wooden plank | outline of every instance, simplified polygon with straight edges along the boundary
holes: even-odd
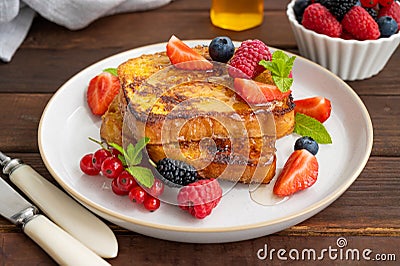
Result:
[[[208,10],[211,6],[211,0],[175,0],[168,5],[160,9],[161,10],[165,11],[176,10],[186,11],[201,10]],[[267,10],[286,10],[287,6],[287,4],[291,1],[273,0],[264,0],[264,9]]]
[[[299,224],[280,232],[279,235],[293,236],[300,235],[308,236],[323,235],[339,235],[346,234],[380,236],[395,236],[400,237],[400,207],[398,203],[400,200],[400,181],[397,177],[400,172],[400,157],[371,157],[362,173],[344,194],[327,208],[309,219]],[[10,153],[9,156],[22,159],[25,162],[30,165],[43,176],[52,182],[56,184],[54,180],[44,165],[39,154],[33,153]],[[8,221],[0,219],[0,232],[14,231],[17,229],[8,223]],[[124,229],[113,226],[115,230],[121,232],[128,232]]]
[[[400,60],[400,49],[397,49],[389,60],[387,64],[382,71],[375,76],[361,81],[357,81],[347,82],[359,95],[400,95],[399,82],[400,84],[400,77],[398,73],[400,73],[400,64],[398,63]]]
[[[398,103],[400,96],[361,96],[370,114],[374,131],[374,144],[372,154],[375,155],[400,156],[400,140],[399,136],[400,128],[400,121],[399,117],[400,113],[400,106]]]
[[[167,41],[171,35],[175,34],[182,39],[211,39],[220,35],[227,35],[236,40],[242,40],[257,37],[265,41],[270,45],[286,47],[294,47],[295,43],[286,15],[281,12],[268,12],[262,25],[256,28],[241,32],[235,32],[214,27],[211,23],[208,12],[203,11],[199,11],[194,14],[190,12],[164,12],[155,11],[151,12],[128,13],[102,18],[94,22],[82,31],[70,31],[45,20],[42,18],[36,18],[26,41],[22,44],[22,48],[47,48],[57,50],[74,49],[97,49],[114,47],[125,50],[144,45],[149,44]],[[137,27],[138,24],[147,24],[152,27]],[[153,20],[156,15],[158,20]],[[193,28],[191,25],[197,25]]]
[[[53,93],[65,82],[75,74],[92,64],[111,55],[130,49],[111,48],[91,49],[88,50],[73,48],[59,51],[43,49],[21,49],[15,56],[12,62],[8,64],[0,64],[0,92],[46,92]],[[382,72],[376,76],[366,80],[354,82],[346,82],[360,95],[400,95],[400,91],[398,85],[400,81],[400,76],[395,73],[400,73],[400,64],[395,63],[400,59],[400,50],[397,50]],[[31,63],[26,65],[26,57],[31,58]],[[298,50],[288,49],[292,52],[298,53]]]
[[[340,239],[337,237],[294,237],[274,236],[264,237],[253,240],[243,241],[234,243],[198,245],[194,244],[170,242],[139,237],[135,238],[121,236],[117,237],[121,248],[121,256],[109,261],[114,265],[131,264],[139,260],[142,265],[153,265],[157,264],[168,265],[287,265],[288,262],[297,262],[301,265],[314,265],[319,256],[321,262],[340,265],[347,265],[350,263],[363,265],[368,261],[362,257],[362,252],[366,249],[372,250],[370,256],[365,255],[365,258],[373,260],[377,254],[381,254],[387,258],[385,265],[396,265],[399,254],[396,248],[400,243],[400,239],[393,239],[373,237],[355,237],[347,236]],[[288,254],[291,249],[299,251],[300,255],[298,259],[291,259]],[[287,258],[287,260],[280,260],[277,256],[277,250],[282,249],[287,252],[282,256]],[[165,252],[162,263],[159,262],[158,252]],[[307,257],[310,250],[315,251],[316,256]],[[331,258],[326,251],[322,253],[323,249],[331,249]],[[348,244],[342,248],[340,248],[342,244],[337,244],[345,242]],[[211,258],[203,254],[215,254]],[[264,252],[264,248],[267,252],[267,256],[263,258]],[[303,260],[301,255],[303,252],[304,255]],[[273,248],[275,252],[270,253]],[[354,257],[351,256],[354,251]],[[153,247],[157,247],[156,251]],[[342,257],[340,255],[342,249]],[[335,253],[337,256],[335,260]]]
[[[152,16],[146,13],[122,14],[113,18],[109,17],[98,20],[83,31],[69,31],[53,24],[41,18],[37,18],[27,38],[10,63],[6,64],[0,64],[0,92],[53,92],[69,78],[86,67],[100,60],[117,53],[145,45],[167,41],[171,35],[175,34],[184,39],[210,39],[220,35],[229,35],[232,39],[241,40],[258,37],[272,46],[284,48],[295,48],[294,36],[285,32],[289,28],[287,19],[279,13],[273,14],[265,20],[265,25],[242,33],[230,32],[213,27],[210,23],[207,12],[203,12],[199,15],[194,17],[189,13],[177,14],[163,13],[157,15],[162,17],[155,21]],[[135,27],[141,23],[153,25],[151,30],[140,27]],[[268,31],[268,27],[275,27],[277,31]],[[187,28],[192,23],[200,26]],[[26,64],[26,58],[30,59],[30,64]]]
[[[73,49],[60,51],[45,49],[21,49],[9,64],[0,64],[0,91],[10,93],[22,93],[26,92],[33,93],[53,93],[63,84],[74,75],[88,66],[104,58],[119,52],[121,50],[111,49],[91,49],[87,50]],[[30,63],[26,65],[26,58],[30,58]]]
[[[37,140],[37,131],[41,115],[48,101],[52,95],[50,94],[12,94],[4,93],[0,95],[0,106],[4,106],[3,114],[0,118],[0,123],[4,126],[0,133],[0,139],[2,139],[0,147],[3,151],[25,152],[38,151]],[[398,118],[400,114],[400,105],[397,104],[400,100],[400,96],[361,96],[370,114],[374,129],[374,144],[372,154],[376,156],[400,156],[400,140],[397,133],[400,132],[400,121]]]
[[[5,152],[13,151],[14,152],[31,152],[33,151],[38,152],[37,136],[38,136],[37,132],[41,116],[46,104],[52,95],[50,94],[37,94],[33,95],[27,94],[0,94],[0,106],[2,106],[2,114],[0,117],[2,128],[0,135],[1,142],[0,147],[0,151]]]
[[[0,265],[5,265],[57,265],[46,253],[27,236],[22,233],[0,233],[1,242]]]
[[[187,243],[182,243],[160,240],[142,236],[118,235],[119,249],[119,254],[117,258],[107,260],[113,265],[130,265],[134,264],[147,265],[264,265],[285,265],[289,262],[305,265],[314,265],[316,261],[338,265],[364,265],[368,262],[384,260],[384,265],[396,265],[400,255],[397,248],[400,244],[400,238],[375,237],[363,236],[345,236],[337,237],[321,236],[315,237],[291,236],[291,237],[275,235],[239,242],[219,244],[206,244],[202,245]],[[37,246],[26,236],[21,233],[0,233],[2,241],[2,254],[0,260],[1,265],[55,265],[54,261],[42,250]],[[211,259],[203,254],[216,254]],[[282,250],[278,257],[278,249]],[[162,253],[162,261],[160,261],[160,253]]]

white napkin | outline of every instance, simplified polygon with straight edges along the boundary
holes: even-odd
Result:
[[[109,15],[125,12],[140,11],[157,8],[170,2],[172,0],[45,0],[0,0],[0,59],[6,62],[11,61],[12,57],[25,38],[31,25],[36,12],[48,20],[63,26],[71,30],[77,30],[85,27],[98,18]]]

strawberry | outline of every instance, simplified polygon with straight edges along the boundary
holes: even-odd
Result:
[[[103,115],[114,98],[119,92],[120,88],[119,78],[107,72],[103,72],[91,79],[88,87],[87,94],[87,101],[90,108],[93,114],[98,115]]]
[[[181,69],[194,70],[205,70],[212,69],[213,64],[201,55],[199,54],[175,36],[173,35],[168,42],[166,47],[167,51],[167,55],[169,58],[172,64]]]
[[[302,113],[316,119],[322,123],[327,120],[330,116],[331,112],[331,101],[326,98],[319,96],[315,97],[314,97],[297,100],[294,101],[295,105],[295,109],[294,107],[295,112]]]
[[[283,92],[280,91],[277,86],[264,83],[258,82],[252,80],[240,78],[234,78],[234,87],[237,93],[247,102],[251,104],[257,104],[266,103],[270,101],[277,100],[281,100],[289,96],[291,92],[290,90]]]
[[[316,182],[318,174],[318,162],[315,156],[305,149],[296,150],[290,155],[278,177],[273,189],[274,194],[280,197],[288,196],[295,193],[295,192],[303,190],[311,186]]]

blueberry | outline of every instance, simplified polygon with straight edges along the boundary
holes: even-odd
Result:
[[[319,149],[319,146],[317,142],[312,138],[307,136],[303,136],[296,140],[294,147],[295,150],[305,149],[307,150],[314,155],[316,155]]]
[[[211,57],[214,61],[225,63],[227,63],[233,55],[235,50],[234,44],[233,44],[231,39],[229,37],[223,36],[219,36],[221,37],[217,37],[212,40],[209,46],[209,53]]]
[[[302,22],[302,18],[305,8],[311,4],[311,1],[309,0],[296,0],[294,5],[293,8],[294,13],[298,22],[300,23]]]
[[[392,17],[388,16],[383,16],[379,18],[378,19],[377,21],[381,35],[380,37],[384,38],[389,37],[394,34],[398,31],[398,25],[397,23]]]

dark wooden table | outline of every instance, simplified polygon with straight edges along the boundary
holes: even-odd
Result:
[[[382,254],[381,258],[388,260],[400,260],[400,106],[400,52],[398,48],[384,70],[375,77],[362,81],[348,82],[364,102],[371,116],[374,128],[374,144],[371,156],[365,168],[351,187],[336,201],[326,209],[302,223],[275,234],[252,240],[233,243],[204,245],[169,242],[141,235],[110,224],[119,241],[119,257],[108,261],[114,265],[136,264],[141,265],[163,264],[168,265],[182,264],[197,265],[247,264],[286,263],[275,256],[273,260],[259,260],[256,252],[267,244],[268,248],[301,250],[311,248],[319,250],[337,247],[336,242],[340,236],[347,240],[349,249],[372,249],[371,259],[377,254]],[[174,33],[182,39],[209,39],[221,35],[227,35],[236,40],[259,38],[271,46],[297,53],[297,47],[285,13],[287,1],[267,0],[265,6],[265,18],[262,26],[242,32],[225,31],[211,25],[209,18],[210,1],[178,0],[162,8],[152,11],[117,15],[100,19],[83,30],[71,31],[47,21],[40,17],[36,18],[26,39],[10,64],[0,63],[0,150],[11,156],[21,158],[49,180],[54,181],[42,162],[38,149],[37,134],[39,120],[46,104],[59,87],[77,72],[103,58],[133,48],[153,43],[164,42]],[[0,217],[0,265],[53,265],[54,261],[17,228],[4,219]],[[351,263],[364,264],[365,260],[359,261],[332,259],[325,255],[326,262],[341,264]]]

